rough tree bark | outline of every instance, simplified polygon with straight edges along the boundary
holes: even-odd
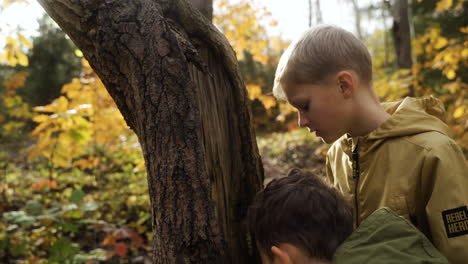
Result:
[[[152,209],[154,238],[153,263],[256,263],[255,243],[251,243],[242,221],[254,193],[262,187],[263,171],[252,126],[245,87],[241,78],[234,52],[223,35],[185,0],[38,0],[46,11],[81,49],[93,68],[100,77],[129,125],[136,133],[141,144],[147,168],[149,191]],[[201,3],[208,0],[193,0]],[[210,11],[202,11],[209,16]]]
[[[409,17],[408,4],[408,0],[394,0],[393,15],[394,20],[392,29],[395,51],[397,60],[397,64],[400,69],[410,69],[412,66],[411,41],[410,21]],[[410,85],[409,90],[409,96],[414,96],[415,94],[414,87]]]

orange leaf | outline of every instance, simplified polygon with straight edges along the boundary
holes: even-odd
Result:
[[[49,188],[57,188],[57,182],[54,180],[50,180],[48,183]]]
[[[47,182],[45,181],[47,180],[41,179],[38,181],[34,184],[33,183],[32,189],[35,191],[42,189],[45,185]]]
[[[114,248],[116,254],[122,258],[125,257],[128,251],[128,246],[124,243],[118,242],[120,243],[115,243]]]
[[[116,240],[114,236],[111,234],[107,234],[107,235],[102,243],[104,245],[110,245],[115,244]]]

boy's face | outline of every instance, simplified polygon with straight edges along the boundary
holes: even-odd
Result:
[[[285,91],[286,96],[289,103],[298,110],[298,119],[300,127],[307,127],[310,132],[315,132],[317,136],[322,138],[325,143],[332,143],[340,137],[345,134],[350,126],[351,100],[347,100],[343,94],[337,81],[330,81],[323,84],[304,84],[288,87]]]

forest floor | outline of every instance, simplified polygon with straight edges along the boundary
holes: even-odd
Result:
[[[257,141],[265,173],[265,178],[264,185],[273,179],[286,176],[289,170],[293,168],[298,168],[312,172],[322,176],[325,176],[325,158],[328,147],[320,139],[309,133],[304,128],[285,133],[275,133],[267,136],[257,137]]]

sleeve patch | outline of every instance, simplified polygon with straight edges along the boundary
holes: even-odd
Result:
[[[467,206],[463,206],[457,208],[446,210],[442,212],[442,216],[444,223],[448,239],[451,238],[468,234],[468,210]]]

